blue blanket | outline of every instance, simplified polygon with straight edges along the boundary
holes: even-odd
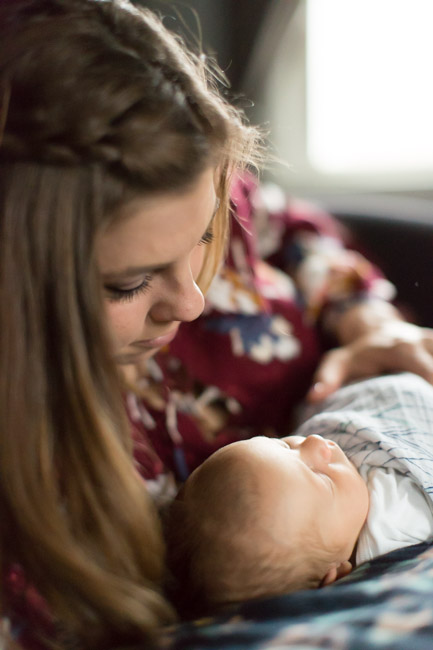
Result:
[[[168,628],[158,647],[171,650],[275,650],[292,649],[315,650],[319,648],[338,650],[433,650],[433,547],[426,543],[395,551],[360,566],[349,576],[331,586],[318,590],[300,592],[245,604],[218,618],[197,621]]]

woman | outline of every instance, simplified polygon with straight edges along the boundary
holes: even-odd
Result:
[[[218,350],[218,372],[227,374],[202,399],[205,381],[198,369],[207,337],[222,325],[209,312],[200,331],[187,327],[204,309],[203,295],[220,263],[228,225],[229,187],[237,172],[256,157],[258,136],[218,94],[212,74],[202,59],[189,54],[149,11],[140,11],[126,0],[3,0],[0,11],[1,138],[0,155],[0,256],[1,318],[0,464],[1,554],[4,581],[2,607],[12,635],[26,648],[46,648],[46,639],[61,648],[72,642],[87,648],[107,647],[120,641],[152,639],[159,626],[174,617],[162,593],[163,548],[158,518],[150,493],[170,497],[171,466],[181,477],[218,445],[253,432],[254,415],[243,418],[248,406],[226,389],[228,373],[233,378],[233,353],[225,343]],[[393,366],[417,370],[414,358],[431,345],[431,334],[400,322],[398,313],[386,303],[366,301],[347,308],[335,320],[336,333],[345,345],[317,372],[321,383],[329,388],[343,380],[357,360],[367,358],[376,338],[375,369]],[[232,196],[245,220],[253,190],[248,179],[234,182]],[[302,380],[303,391],[320,351],[313,339],[313,325],[307,325],[310,348]],[[235,220],[229,262],[240,268],[237,234],[250,238]],[[283,297],[264,299],[255,283],[250,288],[261,309],[276,309]],[[199,394],[201,412],[188,413],[183,397]],[[290,364],[285,356],[273,376],[273,384],[281,383]],[[121,378],[140,383],[141,398],[126,392]],[[212,289],[217,302],[229,270]],[[404,362],[395,355],[401,345],[409,349]],[[267,266],[261,266],[260,287],[266,284]],[[292,311],[296,330],[303,320]],[[429,362],[420,360],[419,372],[424,372]],[[356,285],[367,293],[370,281]],[[125,417],[125,394],[131,422]],[[271,427],[287,413],[284,407]],[[385,328],[398,328],[396,337]]]

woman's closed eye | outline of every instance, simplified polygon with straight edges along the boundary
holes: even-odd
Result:
[[[113,302],[130,301],[134,299],[138,295],[145,293],[150,287],[153,276],[152,274],[146,274],[142,282],[137,286],[130,288],[123,288],[112,285],[105,285],[105,289],[108,293],[109,300]],[[214,239],[214,235],[211,226],[202,237],[200,240],[198,245],[206,245],[211,243]]]
[[[199,245],[203,245],[210,244],[214,239],[214,235],[212,229],[213,228],[209,228],[200,240]]]
[[[147,274],[139,285],[131,288],[123,288],[117,287],[110,285],[105,285],[105,288],[109,295],[109,300],[114,302],[119,301],[129,301],[133,299],[138,295],[146,292],[150,287],[153,275]]]

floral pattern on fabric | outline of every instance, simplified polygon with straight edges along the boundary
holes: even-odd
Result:
[[[226,320],[216,319],[214,323],[210,318],[207,324],[207,330],[229,335],[234,357],[246,355],[257,363],[268,364],[274,360],[288,361],[300,354],[300,341],[293,336],[291,324],[281,315],[260,314],[253,318],[241,315]]]
[[[361,255],[355,251],[344,250],[339,242],[331,238],[321,238],[311,233],[306,233],[298,236],[293,243],[293,247],[297,248],[299,261],[297,272],[298,285],[304,297],[307,312],[312,319],[317,319],[325,306],[331,306],[334,302],[340,307],[347,300],[352,301],[355,292],[362,294],[368,291],[370,296],[385,300],[392,300],[395,296],[394,286],[383,278],[377,277],[371,264]]]

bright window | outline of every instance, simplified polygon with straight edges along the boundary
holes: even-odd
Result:
[[[259,120],[269,120],[271,136],[277,154],[291,165],[293,173],[281,172],[281,182],[290,189],[325,190],[431,190],[433,175],[433,0],[299,0],[284,29],[284,2],[276,5],[273,23],[264,31],[267,41],[257,52],[255,63],[262,66],[259,97],[260,107]]]
[[[433,170],[433,4],[431,0],[307,0],[307,67],[307,151],[312,166],[324,172],[339,173],[399,172]]]

